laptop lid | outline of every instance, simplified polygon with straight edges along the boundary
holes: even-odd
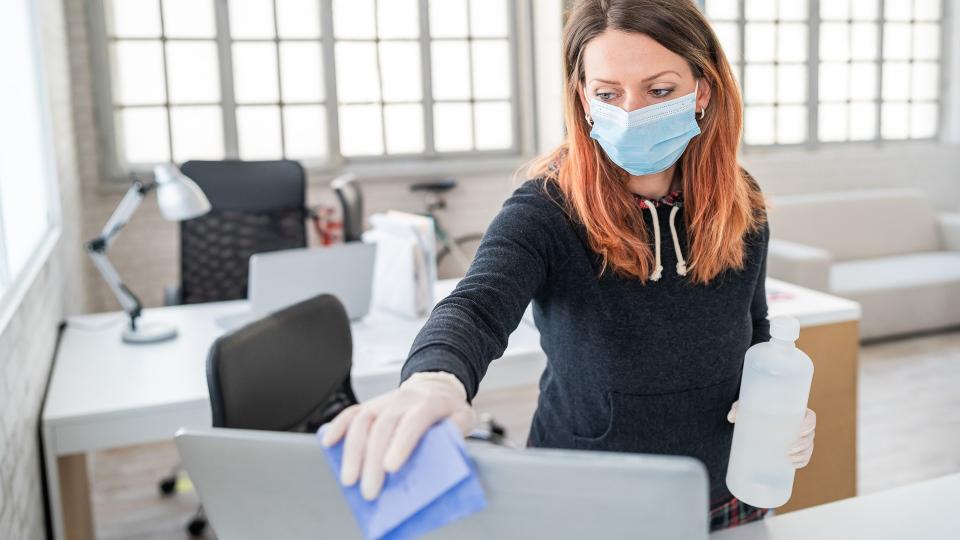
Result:
[[[541,538],[560,539],[609,538],[706,539],[708,534],[708,482],[705,468],[699,461],[688,457],[538,449],[519,450],[468,441],[468,449],[475,460],[488,502],[487,509],[430,533],[426,538],[458,540],[501,538]],[[204,505],[205,513],[219,538],[360,539],[360,532],[332,474],[320,444],[312,434],[213,429],[179,431],[176,437],[177,449]]]
[[[358,241],[326,247],[286,250],[255,254],[250,258],[248,293],[252,319],[256,319],[322,293],[334,294],[343,304],[351,321],[361,319],[369,312],[371,302],[373,274],[376,246]]]

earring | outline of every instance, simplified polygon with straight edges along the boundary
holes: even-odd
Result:
[[[706,108],[707,107],[703,107],[700,112],[700,114],[699,119],[703,119],[705,114]]]
[[[584,117],[587,123],[592,126],[594,123],[591,116],[589,114],[585,114]]]

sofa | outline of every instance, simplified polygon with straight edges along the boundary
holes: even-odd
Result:
[[[877,189],[771,197],[768,203],[768,216],[771,234],[767,265],[769,276],[857,301],[862,307],[861,340],[960,326],[960,212],[937,212],[928,194],[914,189]]]

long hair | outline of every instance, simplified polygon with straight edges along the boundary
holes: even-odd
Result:
[[[608,29],[645,34],[687,61],[694,76],[700,78],[700,85],[709,84],[712,91],[708,114],[699,122],[701,133],[692,139],[676,165],[684,195],[684,216],[688,240],[688,277],[695,283],[705,284],[728,268],[742,269],[745,263],[745,234],[758,231],[765,220],[764,201],[758,185],[736,161],[742,126],[742,100],[736,80],[715,33],[692,0],[581,0],[568,12],[563,34],[565,142],[554,150],[532,161],[527,170],[528,177],[542,177],[557,184],[567,202],[567,211],[585,227],[590,246],[602,259],[601,276],[609,265],[616,274],[637,278],[645,283],[655,262],[643,220],[637,218],[637,204],[626,188],[627,174],[609,159],[597,142],[589,137],[590,128],[577,91],[584,81],[583,51],[588,42]]]

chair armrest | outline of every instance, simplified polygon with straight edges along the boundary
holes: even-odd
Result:
[[[767,275],[779,279],[802,286],[822,291],[829,291],[830,268],[833,263],[833,256],[826,250],[812,246],[775,238],[770,238],[767,262]]]
[[[940,232],[941,244],[945,250],[952,251],[960,251],[960,212],[953,212],[951,213],[940,213],[937,217]]]
[[[182,288],[178,285],[168,285],[164,287],[164,306],[169,306],[180,305],[182,302]]]

